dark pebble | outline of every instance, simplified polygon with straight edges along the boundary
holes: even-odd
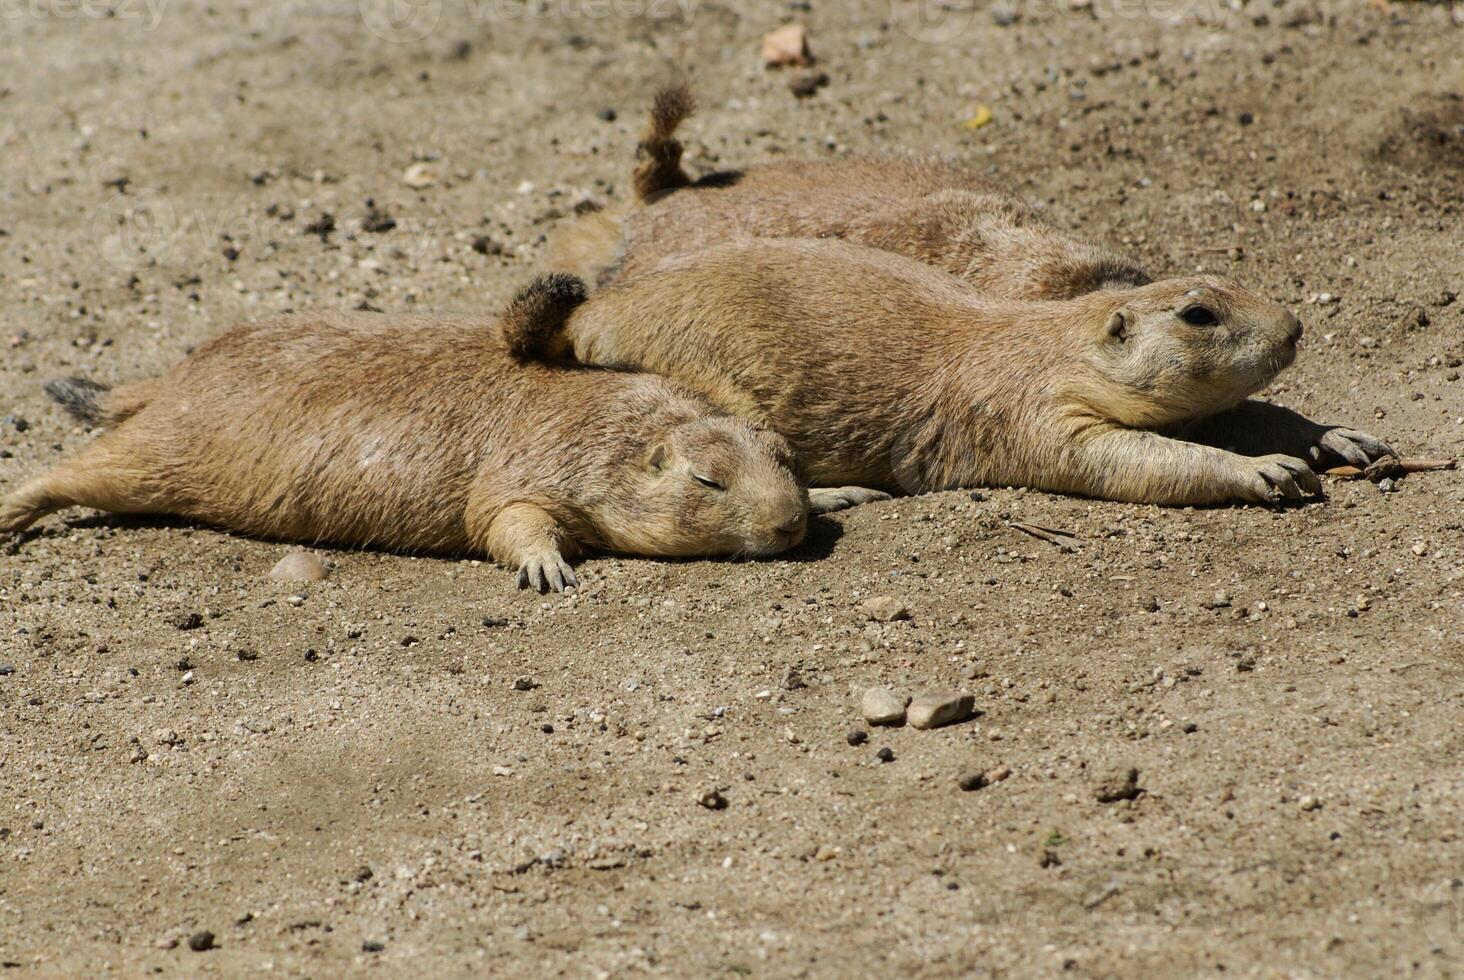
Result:
[[[472,250],[483,255],[500,255],[504,252],[502,246],[487,236],[478,236],[472,241],[471,246]]]
[[[225,259],[231,262],[236,261],[239,257],[240,253],[238,249],[232,246],[228,246],[222,250],[222,254]]]
[[[481,619],[481,626],[489,628],[500,627],[508,625],[508,620],[502,617],[486,616]]]
[[[362,230],[371,233],[382,233],[390,231],[395,228],[397,224],[396,220],[376,207],[373,200],[368,199],[366,203],[368,210],[362,224]]]
[[[606,107],[599,110],[597,115],[600,120],[607,122],[614,122],[617,118],[617,113],[615,109],[610,107]]]
[[[26,432],[30,426],[28,421],[24,418],[19,416],[12,415],[6,417],[5,421],[11,425],[18,432]]]
[[[1254,115],[1249,112],[1241,112],[1238,117],[1239,125],[1246,126],[1251,125],[1254,121]]]
[[[362,951],[368,953],[377,953],[382,952],[385,948],[384,943],[373,941],[364,941],[362,944]]]
[[[540,726],[540,731],[545,734],[554,734],[554,727],[550,724],[544,724]]]
[[[15,669],[10,665],[0,665],[0,676],[7,676],[13,674]]]
[[[886,746],[878,750],[876,757],[883,763],[888,763],[894,761],[895,755],[890,747]]]
[[[1198,725],[1192,722],[1190,723],[1186,723],[1183,727],[1183,732],[1187,734],[1195,733],[1198,729]]]
[[[972,491],[969,495],[970,499],[975,502],[984,502],[986,498],[985,495],[978,491]]]
[[[252,662],[258,660],[258,653],[250,650],[238,650],[236,654],[237,659],[242,662]]]
[[[313,649],[308,649],[304,655],[304,660],[307,662],[314,663],[319,659],[317,652]]]
[[[827,72],[819,71],[801,73],[793,77],[789,82],[788,87],[794,96],[801,99],[811,97],[821,88],[829,84],[830,78]]]
[[[215,944],[215,936],[211,931],[205,930],[201,930],[190,935],[187,942],[190,949],[196,952],[203,952],[214,948]]]
[[[849,732],[846,737],[847,744],[851,746],[858,746],[864,744],[868,739],[868,732],[861,729],[857,729]]]
[[[335,230],[336,224],[334,216],[328,212],[323,214],[316,220],[306,225],[304,229],[305,233],[318,235],[322,243],[326,242],[329,235]]]
[[[181,614],[173,618],[170,622],[177,629],[181,631],[188,631],[199,628],[203,623],[203,618],[200,613],[193,612]]]
[[[987,786],[989,782],[984,772],[980,773],[974,773],[965,775],[959,778],[958,785],[961,790],[967,792],[977,791]]]
[[[371,879],[374,875],[373,870],[368,866],[363,865],[355,872],[354,879],[355,881],[363,883]]]

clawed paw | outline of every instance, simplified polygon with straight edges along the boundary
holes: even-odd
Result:
[[[1241,499],[1262,503],[1271,503],[1286,500],[1299,500],[1308,495],[1318,495],[1322,492],[1320,480],[1307,462],[1294,457],[1279,454],[1247,459],[1241,465],[1239,493]]]
[[[567,588],[578,587],[578,580],[571,566],[557,552],[528,557],[518,570],[517,584],[520,589],[533,588],[542,594],[549,591],[562,592]]]
[[[1312,449],[1314,461],[1319,461],[1327,454],[1337,457],[1360,469],[1364,469],[1373,462],[1385,456],[1397,456],[1396,452],[1384,442],[1362,431],[1338,427],[1327,430]]]
[[[891,499],[891,495],[882,491],[856,486],[846,486],[834,488],[817,488],[809,491],[810,512],[816,514],[828,513],[868,503]]]

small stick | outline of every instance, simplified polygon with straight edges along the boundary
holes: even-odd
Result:
[[[1055,545],[1064,551],[1071,552],[1076,550],[1079,537],[1075,533],[1063,530],[1048,528],[1024,522],[1009,522],[1009,526],[1022,532]]]
[[[1403,473],[1408,473],[1455,469],[1457,465],[1457,460],[1449,459],[1402,459],[1397,463]],[[1344,465],[1330,468],[1324,471],[1325,475],[1349,479],[1356,479],[1365,475],[1365,471],[1357,467],[1349,465]]]

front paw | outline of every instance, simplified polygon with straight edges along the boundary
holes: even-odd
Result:
[[[1314,462],[1321,462],[1328,454],[1360,469],[1365,469],[1368,465],[1385,456],[1398,457],[1391,447],[1367,433],[1342,427],[1328,429],[1310,450]]]
[[[571,566],[556,552],[548,552],[529,556],[518,570],[517,584],[520,589],[533,588],[542,594],[548,591],[563,592],[566,588],[578,586],[577,578]]]
[[[1236,463],[1233,474],[1235,499],[1260,503],[1274,503],[1283,500],[1299,500],[1308,495],[1320,495],[1321,481],[1306,461],[1286,455],[1276,454],[1261,457],[1243,458]]]
[[[856,486],[846,486],[834,488],[816,488],[809,491],[810,512],[814,514],[824,514],[868,503],[891,499],[891,495],[882,491]]]

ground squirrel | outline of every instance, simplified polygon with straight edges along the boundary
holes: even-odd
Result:
[[[516,297],[501,320],[364,313],[297,315],[235,328],[198,349],[169,374],[110,390],[75,379],[49,385],[50,393],[76,416],[111,428],[79,455],[0,499],[0,531],[18,532],[46,514],[75,504],[116,512],[178,514],[232,530],[273,538],[410,550],[483,553],[519,571],[519,585],[559,590],[577,583],[568,561],[585,548],[649,555],[775,554],[801,541],[806,527],[807,498],[791,449],[781,436],[724,413],[674,383],[649,375],[519,362],[504,347],[499,327],[528,335],[558,322],[584,297],[584,285],[570,276],[538,278]]]
[[[1049,227],[1029,205],[994,182],[956,164],[912,158],[850,159],[769,163],[693,179],[681,167],[682,148],[673,133],[694,108],[686,85],[671,85],[657,92],[633,175],[636,203],[628,208],[588,213],[555,237],[550,264],[601,285],[651,269],[665,257],[741,237],[839,238],[926,261],[967,280],[990,295],[1019,299],[1063,299],[1099,289],[1132,287],[1152,280],[1139,266],[1107,249],[1071,238]]]
[[[909,493],[974,485],[1018,485],[1116,500],[1176,505],[1299,498],[1320,488],[1306,461],[1290,453],[1250,457],[1174,437],[1180,428],[1240,404],[1308,442],[1287,447],[1316,458],[1328,452],[1361,464],[1392,450],[1364,432],[1314,425],[1284,409],[1244,400],[1292,362],[1303,329],[1294,315],[1221,276],[1196,276],[1044,303],[993,299],[938,268],[895,254],[835,240],[766,239],[734,242],[666,260],[658,269],[600,290],[566,319],[562,332],[536,348],[548,356],[572,355],[584,363],[662,373],[706,394],[715,404],[784,433],[801,456],[815,486],[850,483]]]

